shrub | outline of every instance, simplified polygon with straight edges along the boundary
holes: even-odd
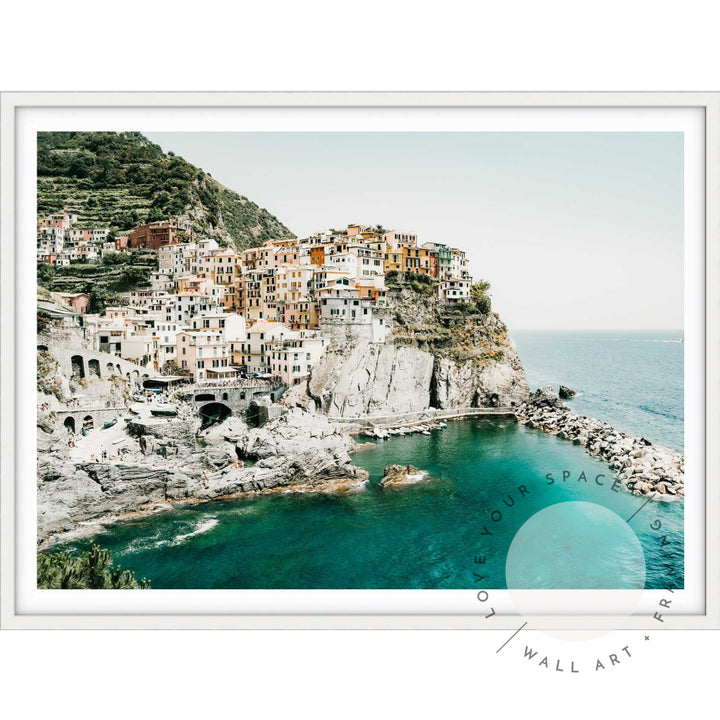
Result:
[[[112,567],[112,557],[109,551],[93,543],[88,551],[78,556],[74,556],[69,552],[37,553],[37,588],[42,589],[150,589],[150,581],[144,578],[138,582],[131,570],[122,570],[121,566]]]

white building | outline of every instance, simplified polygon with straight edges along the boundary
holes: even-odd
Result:
[[[166,362],[176,362],[177,358],[176,348],[177,340],[177,333],[181,331],[182,327],[176,322],[169,322],[165,320],[160,320],[155,325],[153,332],[155,340],[155,345],[156,361],[160,370]]]
[[[279,377],[284,384],[288,386],[296,385],[304,380],[309,376],[312,369],[325,352],[325,341],[318,332],[311,335],[304,335],[297,333],[298,337],[292,337],[279,341],[271,342],[269,354],[270,370],[273,375]]]
[[[444,302],[449,303],[468,300],[470,297],[470,290],[471,280],[467,279],[452,278],[445,280],[439,282],[438,289],[438,295],[440,302]]]
[[[189,291],[185,291],[170,296],[166,304],[166,311],[165,318],[167,322],[174,321],[182,325],[188,325],[194,316],[209,312],[215,311],[219,304],[216,297],[210,295],[197,293]]]

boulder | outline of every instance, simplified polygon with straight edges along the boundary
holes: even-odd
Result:
[[[559,396],[551,386],[546,386],[546,387],[538,389],[531,393],[527,401],[527,405],[533,408],[559,408],[563,405]]]
[[[394,486],[412,484],[429,479],[428,473],[417,468],[412,465],[392,465],[384,468],[384,475],[380,482],[380,486],[384,488],[390,486]]]
[[[558,394],[561,399],[567,399],[572,397],[576,395],[576,392],[568,387],[560,384]]]

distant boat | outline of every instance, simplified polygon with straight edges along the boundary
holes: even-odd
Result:
[[[151,407],[151,414],[154,416],[176,416],[178,413],[178,406],[172,403],[164,403],[162,404],[157,404]]]
[[[117,423],[117,418],[115,418],[110,421],[104,423],[103,425],[103,429],[107,429],[113,426]]]

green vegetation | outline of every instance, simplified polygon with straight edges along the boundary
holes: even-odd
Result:
[[[217,182],[209,174],[171,153],[163,153],[162,149],[137,132],[42,132],[37,135],[38,204],[38,218],[66,210],[79,216],[81,225],[87,227],[109,227],[117,234],[126,233],[146,222],[177,219],[189,222],[194,233],[204,237],[212,237],[224,243],[233,242],[238,249],[260,245],[265,239],[295,237],[275,216]]]
[[[430,276],[426,274],[414,273],[406,273],[410,287],[416,294],[427,297],[435,295],[437,292],[437,282]]]
[[[37,310],[37,333],[40,333],[50,324],[51,320],[50,314],[45,311],[41,310]]]
[[[38,391],[47,394],[53,395],[63,403],[64,399],[61,385],[55,383],[54,380],[57,374],[58,364],[56,360],[46,351],[38,351],[37,355],[36,378]]]
[[[487,292],[490,290],[490,283],[481,279],[480,281],[470,286],[470,294],[472,301],[471,305],[474,305],[475,311],[486,316],[491,310],[491,299]]]
[[[163,365],[161,369],[161,374],[166,375],[172,375],[177,376],[188,377],[191,375],[191,371],[185,368],[182,368],[173,361],[168,359]]]
[[[104,256],[100,262],[96,263],[79,262],[56,268],[39,262],[37,268],[38,285],[51,291],[73,293],[86,292],[90,297],[90,312],[103,312],[106,306],[117,302],[113,294],[140,287],[150,287],[150,274],[159,267],[157,254],[153,252],[134,251],[126,253],[112,253]]]
[[[45,589],[150,589],[150,581],[144,578],[138,582],[133,572],[128,570],[122,570],[121,566],[112,567],[112,556],[106,549],[102,549],[93,543],[88,551],[78,556],[74,556],[70,552],[48,553],[37,553],[37,588]]]
[[[429,275],[420,273],[409,272],[401,273],[394,271],[390,271],[385,275],[386,285],[390,288],[397,290],[407,286],[414,293],[419,296],[428,298],[437,294],[437,281]]]

